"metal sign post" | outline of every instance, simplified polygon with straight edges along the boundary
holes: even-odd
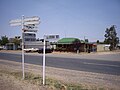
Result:
[[[43,50],[43,85],[45,85],[45,75],[46,69],[45,71],[46,60],[45,56],[46,44],[46,40],[52,40],[60,38],[59,37],[59,35],[44,35],[43,39],[44,37]]]
[[[24,29],[23,31],[24,27],[24,15],[22,15],[22,20],[21,24],[22,28],[22,66],[23,76],[23,80],[25,78],[24,65]]]
[[[46,46],[45,48],[46,44],[45,46],[46,40],[45,42],[45,37],[44,35],[44,39],[43,48],[43,85],[45,85],[45,61],[46,63],[45,56],[45,50]]]

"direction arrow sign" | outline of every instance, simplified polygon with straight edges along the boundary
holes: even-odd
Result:
[[[10,24],[15,23],[21,23],[23,21],[20,19],[14,19],[16,20],[12,20],[9,22]]]
[[[23,29],[25,33],[26,32],[37,32],[39,30],[35,30]]]
[[[36,25],[40,24],[40,21],[34,21],[30,22],[24,22],[24,25],[31,25],[35,24]],[[21,24],[21,22],[16,22],[18,23],[10,23],[10,26],[20,26]]]
[[[39,17],[35,16],[31,17],[27,17],[23,20],[26,22],[35,21],[39,21],[41,19]]]
[[[36,24],[36,25],[40,24],[40,18],[36,16],[32,17],[27,17],[23,19],[24,25],[29,25]],[[22,25],[22,20],[20,19],[14,19],[16,20],[12,20],[9,22],[11,26],[18,26]]]
[[[28,26],[24,26],[24,29],[29,29],[29,30],[33,29],[37,29],[39,28],[35,26],[31,26],[27,25]]]
[[[10,26],[21,26],[21,23],[10,23]]]
[[[24,25],[30,25],[35,24],[36,25],[40,24],[40,21],[33,21],[29,22],[24,22]]]

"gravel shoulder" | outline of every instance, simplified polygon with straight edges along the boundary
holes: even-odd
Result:
[[[120,76],[115,75],[103,74],[89,72],[79,71],[64,69],[55,68],[51,67],[46,67],[46,77],[49,78],[50,78],[61,81],[62,82],[72,84],[82,84],[84,86],[89,88],[96,87],[104,88],[108,90],[110,89],[115,90],[119,90],[120,86]],[[0,90],[8,90],[8,88],[10,88],[9,90],[50,90],[47,88],[45,88],[41,86],[40,88],[40,86],[32,85],[29,83],[24,82],[20,80],[17,80],[11,76],[4,75],[3,73],[0,73]],[[0,60],[0,70],[16,71],[20,71],[22,70],[21,63],[17,62],[2,60]],[[42,66],[29,64],[25,64],[25,71],[27,72],[31,72],[37,75],[40,74],[38,75],[42,76]]]

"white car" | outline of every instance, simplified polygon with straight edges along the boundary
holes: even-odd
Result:
[[[4,47],[0,46],[0,50],[3,50],[3,48]]]
[[[37,52],[38,50],[38,48],[28,48],[23,50],[26,52]]]

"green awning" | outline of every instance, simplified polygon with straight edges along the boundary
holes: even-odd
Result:
[[[57,43],[58,44],[72,44],[76,42],[80,42],[80,40],[76,38],[64,38],[60,39]]]

